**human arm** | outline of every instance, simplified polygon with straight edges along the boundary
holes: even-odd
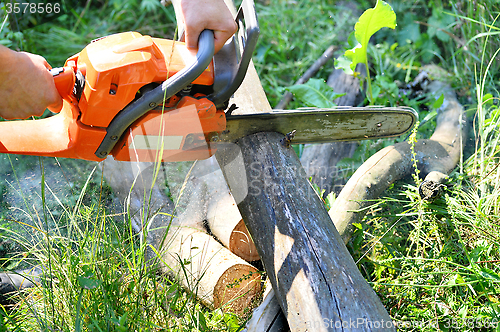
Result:
[[[62,104],[62,99],[57,90],[52,76],[48,70],[50,66],[44,58],[38,55],[24,52],[17,52],[0,45],[0,117],[7,119],[23,119],[33,116],[41,115],[47,107],[58,109]]]

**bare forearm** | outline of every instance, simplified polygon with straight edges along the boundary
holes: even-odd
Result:
[[[43,57],[29,53],[13,51],[5,47],[0,45],[0,117],[7,119],[20,119],[27,118],[34,115],[41,115],[48,106],[57,108],[62,104],[62,99],[58,93],[51,75],[48,70],[50,66]]]

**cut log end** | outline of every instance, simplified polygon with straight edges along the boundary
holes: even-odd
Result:
[[[248,262],[260,260],[255,246],[242,218],[234,199],[228,191],[226,195],[222,195],[218,200],[213,200],[209,203],[207,215],[207,222],[212,233],[233,253]]]
[[[256,305],[258,298],[260,298],[262,290],[261,281],[261,275],[255,267],[243,264],[239,264],[231,267],[224,272],[219,279],[214,289],[214,305],[216,308],[223,307],[227,310],[240,315],[251,309]]]
[[[230,237],[229,246],[230,251],[247,261],[251,262],[260,260],[260,257],[258,253],[254,243],[242,218],[235,227]]]

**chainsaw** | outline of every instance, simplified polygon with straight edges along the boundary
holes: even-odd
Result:
[[[313,143],[380,138],[400,135],[408,131],[416,122],[417,114],[413,109],[404,107],[343,107],[328,109],[275,110],[265,113],[234,115],[227,111],[230,98],[243,81],[259,35],[259,27],[252,0],[244,0],[236,17],[239,32],[214,56],[213,31],[206,30],[201,33],[196,56],[182,42],[145,36],[135,32],[120,33],[94,40],[79,53],[66,60],[64,67],[51,70],[58,91],[64,100],[60,110],[50,110],[58,114],[43,119],[0,122],[0,152],[7,153],[72,158],[99,161],[111,155],[118,161],[181,161],[205,159],[213,155],[221,144],[235,141],[244,136],[263,131],[273,131],[285,134],[293,131],[295,135],[292,143]]]

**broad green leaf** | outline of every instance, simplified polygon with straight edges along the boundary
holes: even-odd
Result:
[[[93,276],[78,276],[77,279],[80,286],[81,287],[85,289],[91,290],[97,288],[101,285],[101,281],[91,277]]]
[[[351,60],[350,69],[354,70],[357,64],[366,62],[367,52],[367,48],[369,41],[373,34],[380,30],[382,28],[387,27],[393,29],[396,27],[396,15],[391,6],[385,2],[380,0],[377,0],[375,7],[367,10],[361,15],[355,26],[355,36],[358,43],[355,47],[345,52],[346,57]]]
[[[428,26],[427,31],[430,37],[436,36],[440,41],[444,42],[448,42],[450,39],[450,34],[447,33],[447,29],[454,23],[455,19],[452,15],[448,15],[443,13],[442,9],[433,8],[432,12],[432,16],[427,21]]]
[[[295,97],[306,105],[311,107],[326,108],[335,107],[333,100],[346,94],[340,94],[333,91],[334,90],[323,81],[325,80],[317,79],[310,79],[307,83],[303,84],[294,85],[286,88],[286,90],[291,92]]]
[[[345,56],[339,56],[339,57],[335,59],[335,68],[340,69],[341,69],[348,75],[353,75],[354,73],[355,72],[351,69],[351,65],[352,61],[349,59],[344,55]]]
[[[494,99],[492,95],[493,94],[488,93],[484,95],[482,99],[482,103],[485,105],[493,105],[493,101]]]

